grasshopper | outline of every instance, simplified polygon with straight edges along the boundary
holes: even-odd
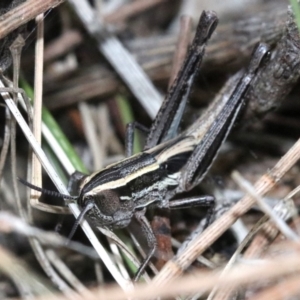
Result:
[[[57,193],[61,198],[75,200],[82,209],[70,236],[85,216],[96,226],[103,226],[111,229],[126,227],[135,216],[146,236],[149,248],[149,252],[136,273],[135,280],[139,278],[153,255],[157,245],[156,240],[149,223],[145,216],[146,207],[153,206],[172,209],[214,204],[214,198],[210,196],[171,200],[176,194],[188,191],[199,184],[208,171],[222,144],[231,130],[245,102],[244,96],[257,72],[270,52],[268,46],[262,43],[258,45],[253,54],[248,68],[240,79],[228,100],[222,103],[213,103],[206,114],[200,118],[186,130],[178,134],[179,126],[195,76],[203,59],[206,43],[217,26],[218,19],[215,13],[210,11],[204,11],[201,15],[195,36],[182,68],[165,99],[151,127],[145,143],[144,150],[140,153],[133,155],[133,143],[134,127],[144,130],[144,127],[134,123],[128,125],[126,136],[126,153],[128,157],[122,160],[88,176],[77,172],[70,177],[69,189],[78,196],[68,196]],[[21,180],[25,184],[31,188],[44,192],[46,191]]]

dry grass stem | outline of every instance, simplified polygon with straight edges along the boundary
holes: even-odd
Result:
[[[32,298],[36,296],[53,294],[53,290],[36,274],[28,267],[25,263],[14,256],[1,246],[0,249],[0,268],[1,272],[11,278],[16,285],[22,292],[23,296]]]
[[[191,20],[200,16],[199,1],[192,6],[184,1],[150,0],[70,0],[62,6],[63,0],[13,0],[0,2],[0,93],[5,103],[0,107],[0,148],[0,272],[0,298],[54,300],[65,299],[187,299],[191,300],[268,299],[297,298],[299,294],[300,255],[299,236],[300,174],[298,162],[300,157],[299,120],[300,37],[293,12],[283,0],[245,2],[242,11],[234,11],[231,0],[226,11],[213,1],[207,1],[207,5],[217,7],[218,20],[204,20],[191,48]],[[267,61],[251,54],[257,42],[269,44],[271,55]],[[43,197],[17,182],[18,177],[44,189]],[[148,262],[137,283],[131,280],[143,261]],[[171,101],[165,112],[156,116],[164,98]],[[196,169],[191,189],[186,182],[190,169]],[[78,182],[73,175],[75,169],[88,175]],[[178,17],[186,8],[196,11],[192,16]],[[74,228],[74,219],[88,210],[86,214]],[[66,238],[72,229],[79,227],[71,241]],[[136,125],[132,132],[123,126],[129,122]],[[207,44],[203,58],[198,55],[205,49],[196,42]],[[242,77],[250,59],[249,76]],[[178,77],[180,68],[187,71],[186,76]],[[132,144],[135,155],[128,158]],[[153,254],[149,263],[146,259],[148,253]],[[207,41],[217,22],[217,29]],[[34,109],[27,94],[34,99]],[[156,141],[154,135],[163,135]],[[12,157],[6,157],[9,149]],[[187,52],[189,57],[183,65]]]
[[[251,240],[250,244],[244,253],[242,258],[248,260],[255,259],[259,258],[261,254],[274,240],[280,232],[275,223],[269,219],[267,215],[265,215],[253,226],[251,230],[245,238],[239,245],[237,249],[228,262],[223,270],[222,276],[226,276],[228,271],[237,261],[238,257],[249,243]],[[293,201],[290,199],[277,203],[273,210],[285,221],[291,218],[296,214],[295,207]],[[230,299],[234,289],[233,285],[228,285],[220,291],[216,285],[210,295],[208,299],[219,300],[223,300]]]
[[[264,213],[269,216],[271,220],[275,223],[279,230],[289,239],[291,239],[295,241],[299,241],[299,237],[293,232],[280,216],[277,215],[275,211],[273,211],[271,207],[269,207],[259,195],[257,195],[254,189],[249,182],[246,181],[239,173],[235,171],[232,175],[233,178],[241,188],[243,190],[254,199],[256,200],[258,204],[261,208]],[[290,213],[293,215],[297,215],[297,211],[294,207],[294,213]]]
[[[11,168],[14,194],[16,198],[17,208],[18,206],[18,212],[24,219],[26,215],[23,210],[17,186],[17,176],[16,172],[17,168],[16,159],[16,120],[12,118],[10,124],[11,137],[10,141],[11,163]],[[21,61],[21,53],[23,48],[25,44],[24,38],[19,34],[17,37],[9,47],[11,54],[13,62],[13,91],[14,89],[18,90],[19,86],[20,65]],[[17,90],[12,92],[13,97],[12,100],[16,106],[18,102]]]
[[[98,140],[99,142],[99,137],[98,137],[96,125],[94,121],[92,108],[87,104],[85,103],[80,103],[79,108],[80,112],[87,141],[87,142],[92,153],[93,163],[93,167],[92,171],[98,170],[102,168],[102,164],[104,155],[104,152],[103,145],[99,145]]]
[[[25,236],[29,238],[33,237],[37,239],[41,243],[45,245],[50,245],[57,248],[60,247],[65,247],[73,250],[97,260],[98,257],[93,249],[76,242],[70,241],[69,242],[67,238],[63,237],[57,233],[42,230],[29,225],[19,218],[10,214],[5,212],[0,212],[0,231],[4,233],[9,233],[14,232]]]
[[[299,273],[298,275],[290,277],[290,278],[283,281],[263,291],[258,293],[254,296],[248,299],[251,300],[270,300],[268,299],[277,300],[294,298],[298,298],[300,294],[300,288]]]
[[[7,93],[2,93],[3,98],[4,98],[7,105],[22,129],[25,136],[28,140],[43,166],[47,172],[49,176],[62,194],[68,195],[68,192],[65,186],[60,179],[41,148],[37,142],[28,126],[18,109]],[[81,225],[86,235],[95,249],[115,278],[118,283],[126,290],[131,289],[132,286],[130,282],[124,280],[113,262],[104,248],[100,243],[87,221],[83,221]],[[70,203],[68,206],[76,218],[79,216],[80,212],[78,205],[74,203]]]
[[[170,280],[166,285],[159,288],[160,289],[155,288],[153,284],[140,284],[136,285],[135,290],[125,295],[118,287],[112,287],[96,289],[93,293],[93,297],[89,298],[88,296],[83,297],[86,300],[95,299],[96,296],[99,299],[126,299],[127,297],[135,299],[150,299],[158,296],[163,297],[171,297],[179,294],[183,295],[200,292],[206,292],[212,289],[216,284],[221,287],[225,287],[229,284],[232,284],[236,287],[244,286],[265,280],[273,280],[282,276],[286,276],[300,271],[299,265],[300,261],[299,252],[291,255],[275,257],[276,259],[263,261],[259,264],[249,265],[238,264],[224,277],[220,276],[220,272],[199,271],[195,272],[191,275],[186,275],[180,278]],[[52,297],[46,297],[42,300],[50,300],[54,299],[61,300],[65,299],[64,297],[56,296],[56,298]]]
[[[35,49],[35,64],[34,87],[34,97],[33,108],[34,112],[33,127],[33,132],[37,141],[41,146],[41,127],[42,121],[43,85],[44,49],[44,21],[43,23],[44,14],[41,14],[36,17],[37,31],[37,37]],[[32,159],[32,168],[31,181],[34,185],[38,186],[42,186],[42,168],[40,163],[38,159],[33,152]],[[41,195],[37,191],[31,190],[31,198],[37,198]]]
[[[162,97],[156,89],[151,81],[133,57],[130,52],[126,50],[122,43],[115,37],[111,34],[105,33],[105,37],[100,34],[104,28],[96,17],[96,13],[86,0],[68,0],[73,6],[77,14],[90,34],[95,37],[98,43],[98,48],[114,68],[140,102],[152,119],[155,116],[162,101]]]
[[[241,216],[251,208],[256,201],[249,196],[245,196],[233,207],[205,230],[201,235],[196,237],[179,256],[168,262],[157,276],[155,277],[154,282],[156,287],[163,286],[173,278],[178,276],[202,253]],[[278,162],[271,171],[265,174],[255,183],[254,187],[257,193],[262,196],[278,183],[282,176],[300,159],[300,139],[294,145]]]
[[[90,291],[87,289],[67,266],[53,250],[48,249],[46,252],[47,257],[51,263],[65,279],[73,288],[75,290],[79,293],[83,295],[91,295]]]

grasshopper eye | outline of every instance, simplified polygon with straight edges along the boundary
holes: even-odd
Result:
[[[93,197],[94,198],[94,202],[98,207],[99,209],[104,215],[111,216],[120,208],[120,200],[119,196],[115,191],[111,190],[105,190],[98,194]]]

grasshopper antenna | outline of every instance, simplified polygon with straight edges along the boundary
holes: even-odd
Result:
[[[34,185],[21,178],[18,177],[18,180],[24,185],[32,189],[40,192],[47,195],[66,199],[75,201],[78,200],[78,196],[73,196],[62,194],[58,192],[45,189]],[[89,210],[93,208],[94,204],[93,202],[89,202],[84,208],[76,220],[68,237],[68,239],[67,244],[68,244],[70,240],[71,240],[75,233],[82,220],[83,220],[85,215]]]
[[[77,217],[75,222],[68,237],[68,243],[71,240],[75,233],[81,222],[84,218],[87,212],[94,207],[95,204],[93,202],[89,202],[83,209],[80,213],[78,217]]]
[[[64,194],[58,193],[60,192],[53,191],[38,187],[30,183],[23,179],[18,177],[18,180],[24,185],[34,190],[38,191],[42,193],[50,196],[63,198],[66,199],[75,201],[78,200],[78,196],[72,196]]]

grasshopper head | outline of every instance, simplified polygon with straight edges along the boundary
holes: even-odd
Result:
[[[105,226],[111,228],[122,228],[127,226],[130,222],[133,215],[134,209],[134,204],[132,200],[121,200],[119,193],[115,190],[105,190],[94,194],[90,194],[83,197],[79,204],[82,208],[86,207],[89,203],[93,204],[91,209],[87,213],[87,215],[92,222],[97,226]]]

